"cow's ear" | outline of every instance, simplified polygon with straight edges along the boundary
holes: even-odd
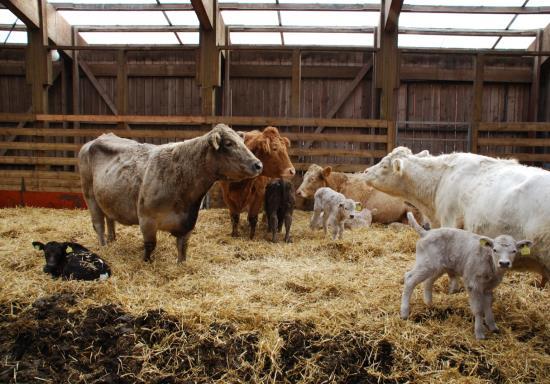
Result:
[[[522,256],[525,256],[530,255],[530,250],[532,246],[533,242],[529,240],[523,240],[516,242],[516,246]]]
[[[486,247],[491,248],[493,247],[493,241],[491,238],[483,236],[481,236],[479,240],[479,242],[482,247]]]
[[[242,131],[236,131],[236,132],[244,141],[246,134],[246,132]]]
[[[217,150],[220,148],[221,142],[222,139],[220,134],[217,132],[213,132],[209,135],[208,140],[209,144],[216,150]]]
[[[425,157],[430,156],[430,154],[428,150],[424,150],[416,154],[417,157]]]
[[[289,148],[291,144],[290,140],[286,137],[282,137],[282,139],[286,147]]]
[[[322,171],[322,177],[326,179],[330,174],[331,174],[332,170],[331,166],[329,166],[325,167]]]
[[[392,160],[392,170],[400,176],[404,173],[403,172],[404,163],[402,159],[396,159]]]
[[[32,243],[33,247],[38,250],[43,250],[44,248],[44,244],[40,242],[35,242],[37,241],[33,242]]]

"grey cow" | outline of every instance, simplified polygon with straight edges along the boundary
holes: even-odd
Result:
[[[262,164],[244,144],[243,139],[234,130],[220,123],[209,132],[202,136],[187,141],[160,145],[142,144],[110,134],[105,134],[85,144],[79,152],[79,163],[83,191],[100,244],[105,245],[105,218],[107,223],[108,241],[115,240],[115,221],[127,225],[139,224],[144,240],[144,260],[148,261],[156,245],[156,234],[159,229],[175,235],[179,262],[185,261],[188,240],[197,218],[201,200],[216,180],[237,181],[259,175],[262,170]]]
[[[344,229],[344,224],[347,219],[354,219],[356,212],[356,202],[347,198],[342,194],[327,187],[322,187],[317,190],[314,195],[314,212],[310,224],[310,228],[314,229],[318,228],[321,220],[325,235],[327,234],[328,226],[332,226],[332,237],[335,241],[337,237],[342,240]]]
[[[455,228],[441,228],[427,231],[418,224],[411,213],[407,215],[410,225],[422,236],[416,245],[416,261],[413,269],[405,274],[404,287],[401,306],[401,318],[406,319],[409,315],[409,305],[412,292],[419,283],[424,282],[424,300],[427,305],[432,305],[432,288],[434,281],[446,272],[452,277],[461,275],[469,295],[470,306],[475,318],[475,335],[477,339],[484,339],[483,315],[488,329],[494,332],[498,331],[492,311],[493,290],[499,285],[505,272],[511,268],[518,253],[527,253],[532,244],[529,240],[516,241],[513,237],[506,235],[501,235],[493,239]]]

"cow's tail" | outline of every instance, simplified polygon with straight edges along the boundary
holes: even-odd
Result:
[[[419,225],[414,216],[412,212],[407,212],[407,218],[410,226],[422,237],[426,234],[427,231],[422,227]]]

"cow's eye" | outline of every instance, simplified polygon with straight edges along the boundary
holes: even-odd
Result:
[[[493,252],[497,252],[496,248],[493,248]]]
[[[226,141],[225,143],[225,147],[231,147],[233,144],[233,142],[231,141]]]
[[[277,150],[278,152],[278,147],[276,146],[275,146],[271,149],[276,152]]]

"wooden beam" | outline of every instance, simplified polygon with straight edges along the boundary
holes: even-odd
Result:
[[[404,5],[401,11],[404,12],[431,13],[458,13],[465,14],[463,13],[478,14],[550,14],[550,7],[517,7],[495,6],[449,6],[439,5],[435,6],[431,5]]]
[[[85,75],[99,94],[100,96],[106,104],[113,114],[118,115],[118,110],[112,100],[110,96],[109,96],[104,88],[95,76],[87,64],[81,59],[79,59],[78,64],[80,68]]]
[[[47,36],[54,44],[61,45],[70,45],[72,41],[71,34],[71,26],[56,10],[51,4],[45,2],[43,10],[44,14],[43,18],[47,20],[46,26],[47,30]],[[40,9],[39,5],[41,0],[29,1],[31,0],[2,0],[2,3],[21,20],[24,22],[28,29],[40,27]]]
[[[384,15],[384,25],[383,29],[388,32],[392,32],[396,30],[398,25],[398,21],[401,10],[403,6],[403,0],[384,0],[385,11]]]
[[[213,30],[215,25],[214,17],[217,10],[215,8],[216,4],[216,0],[191,0],[191,3],[199,20],[201,27],[207,30]]]
[[[479,124],[482,120],[483,102],[483,89],[484,67],[485,57],[481,53],[475,57],[475,77],[473,87],[473,96],[471,116],[470,150],[473,153],[478,153],[478,140]]]
[[[301,107],[301,84],[302,80],[301,69],[301,52],[298,50],[294,50],[292,54],[292,66],[291,89],[291,110],[290,112],[292,117],[300,117]]]

